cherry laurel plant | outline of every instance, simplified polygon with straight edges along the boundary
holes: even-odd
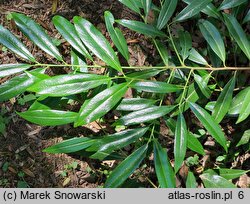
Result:
[[[202,0],[163,0],[157,5],[153,4],[151,0],[118,0],[141,17],[142,21],[115,19],[111,12],[106,11],[104,15],[106,27],[115,49],[96,27],[86,19],[76,16],[70,21],[61,16],[53,16],[53,24],[61,35],[72,47],[70,64],[65,62],[55,43],[42,27],[29,17],[19,13],[11,13],[11,17],[20,31],[37,46],[59,62],[55,64],[43,64],[38,61],[18,38],[8,30],[0,25],[0,43],[23,59],[23,63],[15,64],[0,64],[0,78],[15,75],[0,86],[0,103],[24,93],[33,93],[36,98],[27,111],[16,113],[21,117],[33,123],[45,126],[55,126],[73,123],[75,127],[83,126],[95,121],[105,121],[105,115],[111,111],[115,112],[116,116],[112,124],[117,133],[95,137],[90,135],[85,137],[76,137],[59,143],[44,150],[49,153],[75,153],[95,159],[104,160],[113,159],[117,160],[118,164],[109,175],[105,182],[104,187],[120,187],[137,168],[153,153],[154,167],[158,182],[157,186],[164,188],[176,187],[176,178],[182,165],[188,157],[187,150],[202,156],[206,155],[203,143],[209,137],[213,139],[218,153],[223,156],[233,152],[236,147],[249,145],[249,130],[245,129],[245,132],[240,140],[229,139],[223,131],[220,125],[227,118],[236,119],[235,125],[249,124],[250,106],[250,89],[249,84],[245,79],[244,70],[249,70],[250,49],[249,36],[244,30],[250,19],[250,13],[247,9],[248,0],[235,1],[227,0],[222,1]],[[158,52],[158,63],[153,66],[129,66],[130,55],[125,37],[120,29],[122,26],[144,35],[147,40],[153,44]],[[247,171],[215,166],[203,170],[199,175],[190,168],[185,179],[185,187],[197,187],[197,182],[202,182],[205,187],[236,187],[231,180],[247,173]],[[72,70],[68,73],[49,77],[45,70],[53,67],[62,68],[67,67]],[[162,123],[169,128],[168,140],[173,141],[173,147],[167,146],[160,136],[160,129]],[[71,111],[64,107],[65,102],[69,104],[78,104],[78,111]],[[192,35],[185,29],[187,20],[194,32]],[[97,65],[94,60],[93,55],[103,61],[105,65]],[[132,90],[133,98],[123,97],[128,90]],[[122,148],[129,145],[133,150],[130,154]],[[102,69],[104,74],[96,74],[92,69]],[[124,67],[119,59],[118,55],[127,61]],[[195,34],[200,36],[198,42],[192,39]],[[198,128],[205,130],[204,134],[196,132]],[[184,7],[180,12],[176,11],[177,6]],[[169,154],[173,155],[173,164],[169,159]],[[149,15],[154,15],[153,21],[149,21]],[[223,77],[228,80],[224,81],[218,80]],[[193,42],[201,44],[195,47]]]

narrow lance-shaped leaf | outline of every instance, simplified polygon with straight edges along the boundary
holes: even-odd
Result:
[[[154,163],[157,177],[161,188],[175,188],[175,175],[173,169],[171,165],[165,149],[163,149],[157,140],[154,140]]]
[[[121,99],[126,92],[128,88],[126,83],[122,83],[124,84],[115,85],[111,87],[106,89],[95,96],[91,99],[87,100],[82,106],[79,113],[78,117],[74,125],[77,126],[87,124],[99,118],[100,118],[113,108]]]
[[[22,72],[30,68],[33,65],[27,64],[4,64],[0,65],[0,78],[3,77],[7,76],[21,72]]]
[[[205,8],[206,8],[206,6],[210,3],[211,3],[212,0],[200,0],[198,1],[193,1],[186,7],[176,16],[175,21],[183,21],[192,17],[199,13],[199,12]]]
[[[23,14],[17,13],[12,13],[12,16],[16,24],[21,31],[33,42],[39,47],[43,50],[50,55],[54,57],[58,60],[61,61],[63,60],[61,55],[56,47],[53,43],[50,37],[45,33],[44,29],[35,22],[35,21],[28,17]]]
[[[116,22],[123,26],[128,28],[139,33],[149,36],[154,37],[166,37],[166,34],[158,29],[152,25],[146,24],[142,22],[131,20],[127,20],[124,19],[120,20],[116,20]]]
[[[96,151],[96,153],[90,156],[92,157],[90,158],[102,160],[112,153],[114,150],[118,150],[134,142],[144,135],[147,132],[148,128],[135,128],[137,129],[132,129],[123,131],[115,134],[106,136],[101,139],[97,139],[99,140],[97,141],[86,150],[91,152]]]
[[[75,71],[86,73],[88,72],[88,68],[86,63],[82,58],[78,56],[76,52],[75,53],[74,48],[71,52],[71,59],[72,69]]]
[[[33,123],[44,126],[54,126],[66,124],[74,122],[77,116],[77,113],[73,112],[66,111],[52,110],[33,110],[31,111],[21,112],[17,114],[26,120],[27,120]]]
[[[223,132],[222,131],[219,125],[215,121],[210,114],[209,114],[202,108],[198,105],[194,103],[190,103],[190,106],[192,110],[196,116],[202,124],[215,140],[227,151],[227,142]]]
[[[221,10],[229,9],[235,7],[236,7],[248,1],[246,0],[224,0],[221,4],[218,9]]]
[[[186,182],[186,188],[197,188],[196,178],[195,177],[193,173],[189,171],[188,174]]]
[[[157,22],[157,28],[161,30],[163,28],[166,26],[169,20],[172,16],[176,8],[178,0],[165,0],[162,6]]]
[[[17,37],[15,36],[8,30],[1,25],[0,26],[0,44],[4,45],[6,47],[21,57],[27,60],[32,62],[36,62],[35,58],[33,56],[29,51]]]
[[[105,14],[104,14],[106,26],[112,40],[119,51],[124,57],[128,62],[129,58],[129,53],[127,44],[126,40],[123,35],[120,29],[116,28],[114,29],[113,25],[115,21],[114,16],[109,11],[105,11]]]
[[[119,61],[114,51],[111,47],[111,46],[107,40],[102,34],[100,31],[95,28],[93,24],[92,24],[88,21],[80,17],[76,16],[74,18],[75,27],[78,34],[83,42],[93,53],[107,64],[118,71],[122,71],[122,69]]]
[[[136,111],[147,108],[151,107],[155,102],[156,104],[156,100],[147,99],[141,98],[124,98],[116,109],[116,110],[125,111]]]
[[[201,21],[200,21],[199,25],[200,31],[201,29],[202,34],[211,48],[225,64],[226,57],[225,48],[223,40],[218,30],[213,24],[208,21],[203,20]]]
[[[29,88],[29,91],[35,92],[41,95],[54,96],[64,96],[71,95],[83,92],[109,82],[110,78],[106,76],[104,76],[93,74],[75,74],[73,75],[60,75],[52,77],[48,79],[43,80],[35,84]]]
[[[233,96],[233,92],[235,85],[235,77],[233,77],[225,86],[220,94],[213,110],[212,115],[217,123],[220,123],[221,121],[224,117],[228,111],[230,107],[232,100]]]
[[[154,120],[163,116],[167,114],[172,111],[175,107],[176,106],[160,106],[162,107],[157,106],[153,106],[148,108],[132,112],[122,117],[113,124],[116,125],[127,125],[138,124]]]
[[[93,139],[92,139],[85,137],[81,137],[83,138],[74,138],[66,140],[65,140],[62,142],[58,143],[55,145],[49,147],[43,150],[43,152],[52,153],[56,154],[57,153],[70,153],[79,151],[85,149],[91,145],[95,142],[97,142]]]
[[[139,167],[140,164],[144,158],[146,154],[148,146],[149,145],[145,144],[134,152],[118,165],[112,172],[109,176],[104,185],[105,188],[113,188],[118,187],[133,173],[135,169]]]
[[[239,113],[239,117],[236,123],[239,123],[245,120],[250,114],[250,88],[249,90],[246,94],[242,103],[242,105]]]
[[[179,170],[184,160],[186,154],[187,142],[188,133],[186,124],[184,116],[181,114],[178,115],[178,117],[175,132],[174,150],[175,166],[174,165],[175,170],[175,174]]]
[[[54,16],[52,20],[53,20],[53,24],[54,24],[56,28],[65,39],[73,48],[84,56],[91,60],[93,60],[92,59],[91,55],[90,55],[80,39],[76,31],[74,26],[65,18],[61,16]]]
[[[235,17],[231,15],[227,14],[223,14],[225,22],[226,25],[229,32],[232,37],[236,42],[238,45],[248,58],[250,61],[250,43],[246,35],[241,26]]]

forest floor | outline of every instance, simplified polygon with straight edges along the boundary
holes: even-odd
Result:
[[[5,116],[8,123],[4,132],[0,137],[0,187],[24,187],[22,186],[43,188],[50,187],[85,187],[92,188],[101,186],[105,180],[105,172],[114,163],[111,161],[101,162],[78,156],[71,156],[64,154],[49,154],[41,152],[43,149],[67,138],[98,133],[101,129],[99,125],[93,122],[87,126],[78,128],[74,128],[70,125],[54,127],[43,127],[29,123],[15,114],[15,111],[25,111],[27,107],[23,104],[26,98],[22,96],[4,103],[0,103],[0,109]],[[104,10],[110,10],[116,18],[139,19],[136,15],[124,7],[116,0],[59,0],[57,5],[53,5],[51,0],[0,0],[0,24],[6,27],[19,36],[27,46],[34,56],[42,62],[54,62],[45,53],[34,46],[19,32],[13,22],[7,19],[9,12],[19,12],[29,16],[47,30],[49,35],[58,38],[60,37],[54,27],[51,20],[54,15],[61,15],[71,20],[75,15],[79,15],[89,20],[99,28],[106,37],[108,37],[105,27],[103,17]],[[148,44],[146,39],[140,35],[123,28],[123,31],[129,44],[129,50],[131,55],[130,64],[135,65],[149,65],[154,60],[155,52],[154,48]],[[20,62],[20,58],[5,50],[0,46],[0,64],[4,64]],[[243,169],[249,169],[249,154],[244,154],[238,156],[234,165]],[[238,187],[247,187],[250,183],[248,175],[244,175],[237,180]],[[68,53],[67,43],[62,43],[61,50],[66,58],[66,61],[70,61]],[[141,176],[141,181],[145,183],[144,187],[152,187],[147,176]],[[154,181],[154,176],[150,175],[152,169],[148,167],[142,175],[149,174],[150,179]],[[66,71],[66,70],[51,69],[51,75]],[[167,128],[162,126],[161,135],[167,134]],[[188,171],[182,167],[183,175]],[[211,158],[203,158],[205,163]],[[208,145],[213,145],[211,141],[207,141]],[[5,79],[0,79],[0,84],[4,82]],[[110,132],[108,125],[106,125],[106,129]],[[179,185],[181,187],[181,180]]]

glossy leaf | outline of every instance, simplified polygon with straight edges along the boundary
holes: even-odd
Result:
[[[71,60],[72,68],[74,71],[83,72],[81,73],[86,73],[88,72],[88,68],[86,62],[78,56],[74,50],[72,50],[71,53]]]
[[[106,27],[112,40],[119,51],[124,57],[128,62],[129,58],[129,53],[127,44],[126,40],[123,35],[120,29],[112,27],[115,21],[114,16],[108,11],[106,11],[104,15],[105,19]]]
[[[188,59],[196,63],[204,65],[208,65],[207,61],[205,60],[203,56],[201,56],[194,48],[190,48],[192,49],[190,50]]]
[[[205,155],[205,153],[204,149],[202,145],[196,137],[190,132],[189,133],[187,137],[187,147],[193,151],[198,153],[202,155]]]
[[[130,9],[139,14],[140,14],[140,7],[138,7],[138,6],[134,0],[117,0],[126,6]]]
[[[56,28],[65,39],[73,48],[84,56],[91,60],[93,60],[92,59],[91,55],[90,55],[80,39],[76,31],[74,26],[65,18],[61,16],[54,16],[52,20],[53,20],[53,23]]]
[[[161,41],[157,40],[154,40],[155,45],[161,57],[161,58],[166,66],[168,66],[169,57],[168,50]]]
[[[122,83],[124,84],[115,85],[111,87],[106,89],[98,94],[92,98],[86,101],[85,102],[82,106],[79,113],[78,117],[74,125],[77,126],[87,124],[99,118],[100,118],[113,108],[121,99],[126,92],[128,88],[126,83]]]
[[[176,106],[165,106],[157,107],[159,106],[155,106],[147,108],[141,110],[135,111],[126,115],[122,117],[117,121],[116,120],[115,125],[127,125],[138,124],[151,121],[161,117],[167,114],[172,111],[175,107]]]
[[[33,111],[20,112],[17,114],[26,120],[33,123],[44,126],[54,126],[66,124],[74,122],[77,116],[77,113],[73,112],[66,111],[52,110],[31,110]]]
[[[112,172],[107,179],[104,185],[105,188],[114,188],[118,187],[133,173],[135,169],[139,167],[140,163],[141,163],[145,156],[147,151],[148,145],[145,144],[134,152],[118,165]]]
[[[22,72],[30,68],[33,65],[27,64],[3,64],[1,65],[0,66],[0,78],[3,77],[11,75]]]
[[[237,120],[236,124],[241,122],[245,120],[250,114],[250,89],[246,94],[243,101],[242,100],[242,105],[240,109],[239,116],[238,120]]]
[[[183,61],[188,58],[190,50],[192,47],[192,42],[191,35],[186,31],[180,31],[179,34],[179,41],[181,50],[180,53],[182,57]]]
[[[123,26],[128,28],[139,33],[149,36],[154,37],[166,37],[166,34],[158,29],[152,25],[146,24],[142,22],[131,20],[127,20],[124,19],[120,20],[116,20],[116,22]]]
[[[130,86],[138,91],[142,91],[156,93],[170,93],[179,91],[183,88],[182,87],[177,85],[165,83],[166,82],[150,81],[144,81],[140,82],[132,83]]]
[[[36,62],[35,58],[33,56],[29,51],[17,37],[15,36],[8,30],[2,26],[0,24],[0,44],[4,45],[6,47],[16,54],[25,59],[32,62]]]
[[[221,10],[229,9],[235,7],[236,7],[248,1],[246,0],[224,0],[221,4],[218,9]]]
[[[175,182],[175,175],[172,167],[168,158],[166,150],[161,147],[160,143],[156,140],[154,140],[154,161],[155,169],[158,181],[161,188],[174,188],[176,187]]]
[[[30,18],[24,15],[25,14],[16,13],[12,13],[12,16],[16,24],[21,31],[33,42],[39,47],[47,53],[52,56],[56,58],[57,60],[62,61],[62,57],[58,50],[54,44],[51,39],[45,32],[43,28]]]
[[[213,110],[212,115],[217,123],[220,123],[221,121],[224,117],[228,111],[230,107],[232,100],[233,96],[233,92],[235,85],[235,77],[233,77],[225,86],[219,96],[216,102]]]
[[[197,188],[196,178],[195,177],[193,173],[189,171],[188,170],[188,174],[186,182],[186,188]]]
[[[181,166],[184,160],[186,153],[187,143],[188,133],[186,124],[184,116],[181,114],[178,115],[178,117],[175,132],[174,151],[175,167],[174,165],[175,173],[177,173]]]
[[[71,95],[83,92],[109,82],[110,78],[106,76],[91,74],[76,74],[72,75],[60,75],[52,77],[48,79],[43,80],[35,84],[29,88],[29,91],[35,92],[41,95],[54,96],[64,96]]]
[[[27,90],[28,86],[29,87],[37,81],[39,81],[39,79],[37,78],[29,77],[26,73],[19,76],[17,76],[9,80],[2,84],[1,83],[0,94],[0,102],[8,100],[22,93]],[[31,73],[43,72],[43,70],[41,69],[37,69],[30,72]]]
[[[151,8],[152,4],[152,0],[140,0],[143,7],[144,13],[146,17],[147,17]]]
[[[210,114],[209,114],[202,108],[198,105],[194,103],[190,103],[190,106],[193,112],[202,124],[215,140],[227,151],[227,142],[223,132],[222,131],[220,127],[212,117]]]
[[[236,42],[238,45],[248,58],[250,61],[250,43],[244,31],[239,23],[235,17],[231,15],[227,14],[223,14],[225,22],[226,25],[229,32],[232,37]]]
[[[74,138],[66,140],[65,140],[62,142],[58,143],[43,150],[43,152],[52,153],[56,154],[57,153],[70,153],[79,151],[85,149],[91,145],[95,142],[96,142],[95,140],[85,137],[81,137],[83,138]]]
[[[116,110],[125,111],[136,111],[151,107],[156,102],[155,100],[140,98],[124,98],[119,105],[116,109]]]
[[[234,184],[222,177],[218,175],[213,174],[209,172],[210,173],[203,173],[200,177],[206,188],[236,188]]]
[[[226,57],[225,48],[223,40],[218,30],[213,24],[208,21],[204,20],[201,20],[203,21],[200,21],[199,26],[200,29],[202,34],[211,48],[225,64]]]
[[[75,27],[78,34],[83,42],[93,53],[107,64],[118,71],[122,71],[122,69],[119,61],[114,51],[111,47],[111,46],[107,40],[102,34],[100,31],[95,28],[93,24],[92,24],[88,21],[80,17],[76,16],[74,18]]]
[[[250,136],[250,129],[248,130],[246,130],[243,134],[240,140],[237,144],[236,147],[247,144],[249,144]]]
[[[247,171],[239,169],[230,169],[220,168],[219,170],[218,168],[219,174],[220,176],[228,180],[234,179],[239,177],[249,172],[250,170]]]
[[[115,150],[118,150],[134,142],[144,135],[147,132],[148,128],[135,128],[137,129],[132,129],[123,131],[112,135],[109,135],[97,140],[96,142],[87,149],[87,151],[91,151],[91,152],[95,151],[96,153],[91,156],[91,158],[96,159],[102,160],[105,158]]]
[[[177,4],[178,0],[165,0],[162,6],[159,16],[157,20],[157,28],[161,30],[161,29],[165,27],[175,11]]]
[[[183,21],[192,17],[199,13],[199,12],[205,8],[206,8],[206,6],[210,3],[211,3],[212,0],[200,0],[198,1],[193,1],[187,6],[176,16],[175,21]]]

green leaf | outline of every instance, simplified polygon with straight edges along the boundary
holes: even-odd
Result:
[[[166,26],[169,20],[172,16],[176,8],[178,0],[165,0],[162,6],[157,22],[157,28],[160,30]]]
[[[77,54],[73,49],[71,52],[71,60],[72,68],[74,71],[83,72],[81,73],[86,73],[88,72],[88,68],[86,62],[77,55]]]
[[[203,173],[200,177],[206,188],[236,188],[236,186],[232,183],[224,178],[218,175],[214,174],[213,174],[209,172],[210,173]]]
[[[135,128],[137,129],[132,129],[123,131],[118,133],[106,136],[101,139],[97,139],[99,140],[97,141],[86,150],[91,152],[96,151],[96,153],[91,156],[91,158],[96,159],[102,160],[112,153],[114,150],[118,150],[134,142],[144,135],[147,132],[148,128]]]
[[[61,55],[51,39],[45,32],[43,28],[30,18],[24,15],[25,14],[16,13],[12,13],[12,16],[16,24],[21,31],[33,42],[39,47],[43,50],[50,55],[54,57],[58,60],[61,61],[63,60]]]
[[[227,151],[227,142],[223,132],[222,131],[220,127],[212,117],[210,114],[209,114],[202,108],[198,105],[194,103],[190,103],[190,106],[193,112],[206,129],[217,142]]]
[[[175,175],[173,169],[171,165],[165,149],[163,149],[157,140],[154,140],[154,161],[155,169],[157,177],[159,183],[161,188],[174,188],[176,187],[175,182]]]
[[[186,58],[188,58],[190,50],[192,47],[192,43],[191,34],[190,36],[189,32],[185,31],[179,31],[179,41],[181,49],[180,53],[182,57],[182,58],[184,62]]]
[[[13,78],[2,84],[1,83],[0,94],[0,102],[8,100],[22,93],[27,90],[28,86],[29,87],[36,82],[38,82],[40,79],[32,77],[29,77],[27,73],[20,75]],[[41,69],[37,69],[30,72],[31,73],[35,73],[42,72],[45,70]]]
[[[154,38],[155,37],[166,37],[166,34],[158,29],[152,25],[146,24],[142,22],[131,20],[127,20],[124,19],[120,20],[116,20],[116,22],[123,26],[128,28],[132,30],[145,35],[150,36]]]
[[[176,106],[165,106],[157,107],[159,106],[154,106],[152,107],[146,108],[141,110],[135,111],[126,115],[122,117],[113,124],[116,125],[131,125],[138,124],[154,120],[163,116],[167,114],[172,111],[175,107]]]
[[[226,57],[225,48],[223,40],[218,30],[213,24],[208,21],[204,20],[200,20],[199,27],[201,31],[202,34],[211,48],[225,64]]]
[[[25,47],[21,41],[8,30],[2,26],[0,24],[0,43],[9,49],[13,52],[25,59],[32,62],[36,62],[36,60],[26,47]]]
[[[52,77],[48,79],[43,80],[35,84],[27,89],[30,91],[35,92],[41,95],[52,96],[64,96],[71,95],[83,92],[101,85],[103,84],[107,84],[110,80],[110,78],[106,76],[99,75],[93,74],[76,74],[72,75],[60,75]]]
[[[245,17],[244,18],[242,23],[244,24],[250,21],[250,9],[249,9]]]
[[[112,86],[112,87],[106,89],[95,96],[92,99],[85,101],[81,108],[77,119],[74,125],[75,127],[78,126],[82,125],[87,124],[99,118],[100,118],[113,108],[121,99],[126,92],[128,88],[127,83],[123,83],[121,84]]]
[[[54,25],[56,28],[69,44],[77,51],[87,58],[91,60],[93,60],[92,59],[91,55],[90,55],[80,39],[76,31],[74,26],[65,18],[61,16],[54,16],[52,20]]]
[[[246,0],[224,0],[221,4],[218,9],[221,10],[229,9],[235,7],[236,7],[248,1]]]
[[[204,65],[208,65],[208,63],[204,58],[204,57],[199,54],[194,48],[190,48],[192,49],[190,50],[188,59],[196,63]]]
[[[78,34],[83,42],[93,53],[107,64],[118,71],[122,71],[122,69],[119,61],[114,51],[111,47],[111,46],[107,40],[102,34],[100,31],[95,28],[93,24],[92,24],[88,21],[80,17],[76,16],[74,18],[75,27]]]
[[[202,145],[196,137],[190,132],[189,133],[187,137],[187,147],[193,151],[198,153],[202,155],[205,155],[205,153],[204,149]]]
[[[117,0],[126,6],[130,9],[139,14],[140,14],[140,7],[138,7],[138,6],[134,0]]]
[[[229,32],[232,37],[236,42],[238,45],[248,58],[250,61],[250,43],[244,31],[239,23],[235,17],[231,15],[227,14],[223,14],[226,26]]]
[[[0,78],[3,77],[18,73],[22,72],[30,68],[33,65],[27,64],[3,64],[1,65],[0,66]]]
[[[230,107],[232,100],[233,96],[233,92],[235,85],[235,77],[233,77],[225,86],[219,96],[216,102],[213,110],[212,115],[217,123],[220,123],[221,121],[224,117],[228,111]]]
[[[52,153],[56,154],[57,153],[70,153],[79,151],[85,149],[91,145],[95,142],[96,142],[95,140],[85,137],[81,137],[83,138],[74,138],[66,140],[65,140],[62,142],[58,143],[55,145],[49,147],[43,150],[43,152]]]
[[[211,3],[212,0],[200,0],[198,1],[193,1],[186,7],[176,16],[175,21],[183,21],[192,17],[199,13],[199,12],[205,8],[206,8],[206,6],[210,3]]]
[[[239,177],[243,175],[248,173],[250,170],[247,171],[238,169],[230,169],[220,168],[219,170],[218,168],[219,174],[220,176],[228,180],[234,179]]]
[[[248,130],[246,130],[243,134],[243,135],[240,140],[237,144],[236,147],[243,145],[248,144],[250,139],[250,129]]]
[[[140,164],[146,155],[148,145],[146,144],[139,148],[129,156],[116,167],[109,176],[104,185],[105,188],[114,188],[118,187],[133,173],[135,169],[139,167]]]
[[[157,40],[154,40],[155,45],[161,57],[161,58],[166,66],[168,66],[169,62],[167,61],[169,61],[169,57],[168,50],[161,41]]]
[[[151,107],[152,105],[156,103],[156,101],[155,100],[140,98],[124,98],[119,105],[116,109],[116,110],[125,111],[136,111]]]
[[[105,11],[104,18],[105,16],[105,19],[106,27],[112,40],[119,51],[127,61],[128,61],[130,57],[129,54],[128,48],[126,40],[123,35],[120,29],[116,28],[114,29],[113,25],[115,21],[114,16],[109,11]]]
[[[186,188],[197,188],[196,178],[195,177],[193,173],[189,171],[188,170],[188,174],[186,182]]]
[[[142,4],[145,16],[147,17],[151,8],[152,4],[152,0],[141,0],[141,4]]]
[[[250,87],[248,87],[246,88],[241,91],[233,98],[230,108],[228,112],[228,114],[232,115],[236,115],[239,114],[242,107],[243,102],[244,102],[246,97],[250,91]]]
[[[26,120],[33,123],[44,126],[54,126],[66,124],[74,122],[77,116],[77,113],[73,112],[66,111],[52,110],[46,110],[42,109],[44,110],[35,110],[23,112],[16,113],[20,116]]]
[[[249,90],[246,94],[242,103],[242,105],[240,109],[239,116],[239,117],[236,123],[237,124],[245,120],[250,114],[250,88]]]
[[[186,153],[187,143],[188,133],[186,124],[184,116],[181,114],[178,115],[178,117],[175,132],[174,151],[175,166],[174,167],[175,169],[175,173],[177,173],[181,166],[184,160]]]
[[[179,91],[183,88],[182,87],[177,85],[165,83],[166,82],[150,81],[141,81],[143,82],[139,82],[131,83],[131,87],[136,89],[138,91],[142,91],[156,93],[170,93]]]

